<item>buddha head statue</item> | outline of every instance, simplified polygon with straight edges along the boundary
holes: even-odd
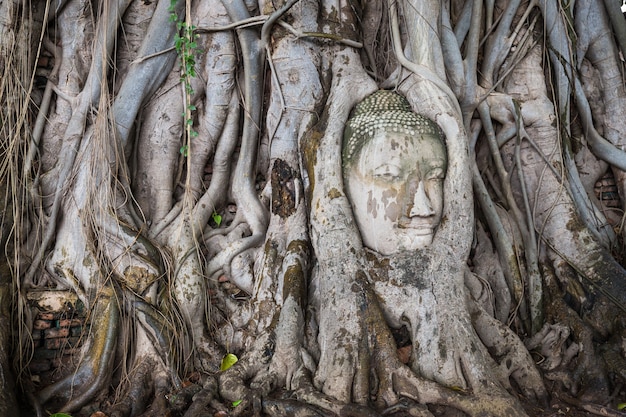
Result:
[[[368,97],[356,106],[345,128],[342,154],[344,183],[365,246],[384,255],[391,255],[399,252],[415,250],[429,245],[440,222],[443,209],[443,183],[447,168],[447,155],[442,132],[434,122],[412,111],[409,103],[403,96],[391,91],[380,90]]]

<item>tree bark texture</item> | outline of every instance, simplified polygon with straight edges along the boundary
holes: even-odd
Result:
[[[416,1],[291,0],[271,2],[240,0],[0,0],[0,137],[2,144],[2,253],[0,257],[0,415],[44,415],[44,410],[83,416],[217,415],[374,416],[382,415],[535,416],[568,404],[617,416],[626,376],[625,328],[626,274],[623,265],[626,111],[622,49],[625,20],[613,2],[564,2],[556,0]],[[430,246],[414,251],[382,256],[363,244],[343,178],[342,145],[346,123],[357,103],[382,88],[404,95],[413,111],[435,122],[443,133],[447,157],[441,220]],[[53,290],[74,293],[85,311],[79,343],[69,346],[71,361],[51,360],[47,375],[33,365],[50,343],[40,317],[67,318],[29,302],[29,293]]]

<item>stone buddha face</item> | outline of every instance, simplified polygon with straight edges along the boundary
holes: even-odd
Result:
[[[398,252],[415,250],[429,245],[440,222],[443,209],[443,182],[447,167],[446,149],[439,130],[433,122],[418,115],[405,108],[370,112],[375,116],[364,131],[361,127],[363,121],[358,120],[350,126],[350,135],[344,147],[344,180],[348,196],[365,246],[384,255],[391,255]],[[393,100],[406,101],[401,96],[387,91],[375,93],[394,94]],[[398,115],[401,110],[408,114]]]

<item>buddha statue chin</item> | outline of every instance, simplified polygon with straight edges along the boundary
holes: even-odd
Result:
[[[357,105],[356,114],[348,123],[344,145],[343,157],[345,186],[365,246],[385,256],[405,251],[412,251],[430,245],[442,215],[443,207],[443,182],[447,167],[446,149],[439,129],[433,122],[412,112],[403,97],[388,91],[379,91],[373,95],[374,105],[367,103],[368,97],[364,102],[365,111]],[[388,97],[375,95],[394,95]]]

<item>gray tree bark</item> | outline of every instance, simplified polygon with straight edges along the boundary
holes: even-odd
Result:
[[[31,414],[42,415],[44,409],[89,416],[96,408],[111,416],[226,413],[230,415],[420,415],[519,416],[539,414],[538,406],[566,398],[582,407],[619,416],[611,392],[623,382],[626,359],[622,346],[625,324],[613,312],[626,309],[626,272],[621,264],[624,198],[610,214],[594,187],[602,175],[610,175],[623,198],[626,94],[619,48],[624,21],[611,3],[503,0],[479,2],[458,0],[359,2],[341,0],[260,2],[236,0],[13,1],[0,1],[0,138],[6,161],[0,166],[3,188],[2,254],[0,269],[0,415],[17,415],[12,374],[18,375],[19,397],[28,396]],[[410,253],[384,256],[364,247],[343,182],[341,152],[344,128],[354,106],[377,89],[393,89],[407,98],[413,110],[436,122],[444,134],[449,163],[444,182],[443,216],[431,246]],[[37,310],[26,302],[28,291],[58,289],[74,292],[88,311],[81,347],[75,349],[73,363],[57,369],[57,381],[28,379],[28,359],[38,348],[30,335]],[[239,359],[230,367],[222,362],[228,354]]]

